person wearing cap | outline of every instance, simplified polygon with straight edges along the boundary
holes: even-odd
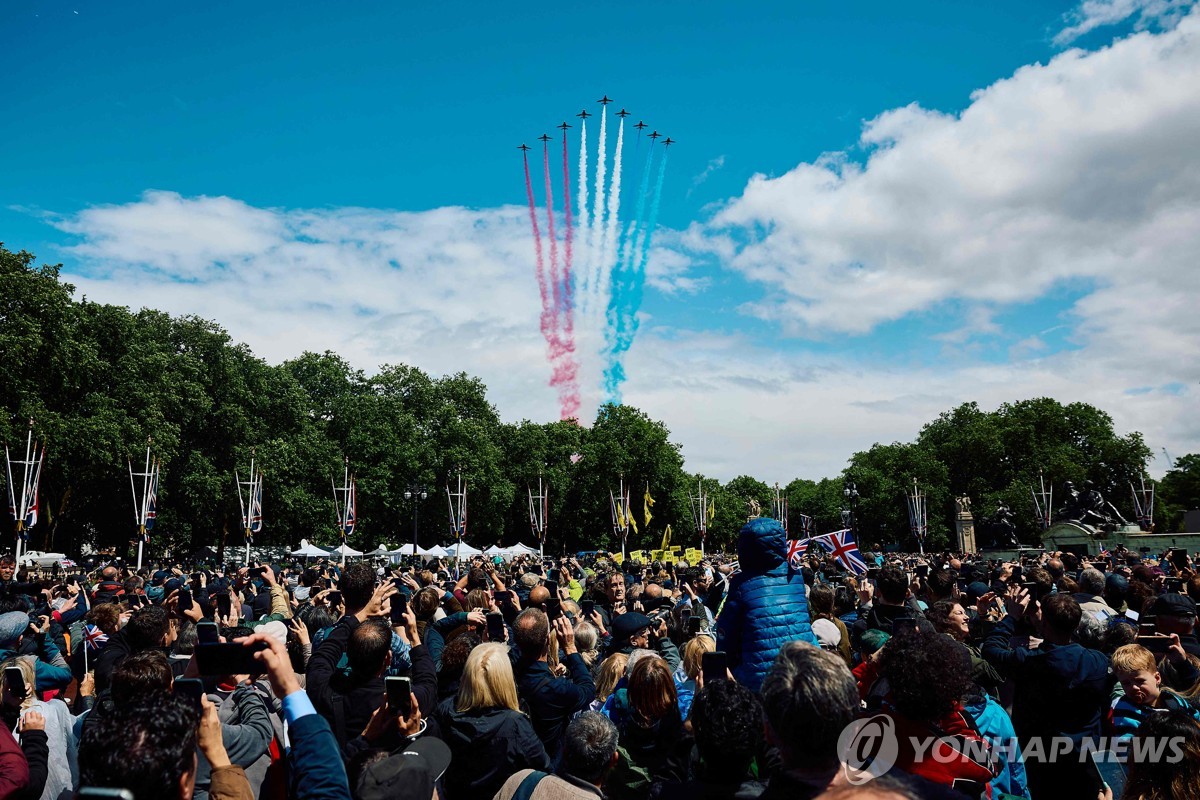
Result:
[[[669,638],[665,616],[654,618],[639,612],[628,612],[614,617],[609,654],[620,653],[628,655],[637,649],[649,649],[657,651],[673,670],[679,666],[681,659],[677,648]]]
[[[1196,603],[1187,595],[1171,592],[1159,595],[1152,604],[1149,613],[1155,619],[1156,633],[1166,635],[1178,635],[1184,651],[1190,655],[1200,657],[1200,642],[1195,634],[1196,612]]]
[[[534,800],[594,800],[604,797],[603,789],[606,779],[618,761],[618,732],[615,725],[604,715],[593,711],[585,711],[570,722],[565,731],[562,764],[555,774],[529,769],[518,771],[508,778],[492,800],[512,800],[518,796]]]
[[[12,611],[0,615],[0,662],[22,654],[27,633],[32,636],[36,652],[35,673],[36,691],[41,692],[53,689],[64,689],[69,685],[73,677],[70,669],[52,637],[48,636],[51,621],[46,617],[41,617],[37,623],[32,623],[28,614],[22,611]]]
[[[551,626],[545,613],[534,607],[521,612],[515,620],[514,633],[519,656],[514,668],[518,693],[527,705],[534,728],[552,761],[556,764],[561,754],[564,727],[574,714],[589,707],[595,696],[595,684],[589,668],[577,651],[573,626],[565,616],[558,617],[552,625],[563,653],[560,663],[567,671],[567,677],[556,678],[548,666]]]
[[[816,644],[811,628],[804,580],[800,573],[792,569],[788,563],[786,535],[780,522],[771,518],[759,517],[749,521],[740,531],[737,546],[741,572],[732,578],[728,597],[717,621],[718,649],[727,652],[734,678],[753,691],[757,690],[783,644],[795,640]]]
[[[432,800],[436,795],[436,787],[452,761],[451,751],[445,743],[433,737],[423,737],[410,741],[394,753],[379,749],[367,754],[356,777],[352,776],[354,783],[352,797],[356,800]]]

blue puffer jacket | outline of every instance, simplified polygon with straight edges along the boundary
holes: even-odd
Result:
[[[741,572],[733,576],[728,597],[717,622],[718,649],[727,652],[734,678],[751,690],[758,691],[764,678],[780,649],[786,642],[799,639],[815,645],[802,575],[788,567],[786,536],[778,520],[760,517],[750,521],[739,531],[738,554]]]

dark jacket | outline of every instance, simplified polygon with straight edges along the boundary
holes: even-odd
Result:
[[[779,650],[787,641],[800,640],[816,645],[816,640],[812,633],[803,578],[799,571],[791,570],[787,560],[787,541],[782,527],[777,520],[759,517],[748,522],[739,533],[738,554],[741,572],[733,576],[727,600],[717,622],[717,649],[727,652],[734,678],[753,691],[758,691]]]
[[[877,602],[866,608],[860,607],[857,618],[851,629],[852,644],[855,651],[859,651],[861,647],[861,637],[867,631],[873,629],[883,631],[889,635],[893,634],[893,624],[896,619],[921,617],[923,615],[907,603],[899,606],[881,604]]]
[[[339,754],[339,748],[327,722],[320,715],[308,714],[297,719],[289,731],[290,749],[289,753],[290,775],[290,785],[288,793],[289,800],[350,800],[347,774]]]
[[[1016,733],[1023,743],[1033,737],[1067,736],[1077,743],[1084,737],[1100,737],[1102,714],[1109,696],[1107,685],[1109,661],[1103,652],[1088,649],[1077,643],[1061,646],[1044,642],[1035,650],[1011,647],[1009,642],[1015,631],[1014,616],[1008,616],[999,623],[982,647],[983,656],[1003,674],[1013,679],[1015,684],[1012,719]]]
[[[553,763],[559,763],[567,723],[576,712],[586,710],[595,697],[595,685],[586,664],[577,652],[565,657],[562,662],[567,667],[569,678],[554,678],[546,662],[518,662],[515,667],[518,694],[527,704],[534,729]]]
[[[29,776],[29,783],[28,787],[14,795],[15,800],[37,800],[44,791],[49,776],[49,759],[48,736],[44,730],[26,730],[20,733],[20,743],[28,764]]]
[[[336,667],[346,651],[350,637],[360,623],[356,617],[349,614],[338,620],[310,658],[306,674],[306,690],[319,714],[328,722],[340,747],[344,748],[364,729],[372,714],[380,706],[384,693],[383,677],[378,676],[345,676]]]
[[[452,699],[443,702],[436,713],[443,739],[452,751],[452,767],[443,778],[447,800],[468,800],[472,798],[492,798],[511,774],[529,768],[549,772],[552,768],[551,762],[529,719],[519,712],[501,708],[458,712]]]

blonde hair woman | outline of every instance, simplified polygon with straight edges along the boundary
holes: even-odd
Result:
[[[615,653],[604,660],[600,665],[595,677],[596,696],[591,706],[591,710],[597,711],[601,710],[625,674],[629,656],[623,653]]]
[[[552,765],[529,720],[519,709],[516,687],[507,646],[500,643],[480,644],[472,650],[465,664],[457,697],[447,699],[438,707],[437,718],[443,738],[452,751],[454,768],[445,774],[444,796],[450,800],[494,796],[510,775],[528,768],[550,772]]]
[[[74,720],[66,704],[60,700],[40,701],[34,692],[35,672],[33,659],[26,657],[18,657],[2,662],[1,669],[18,668],[22,673],[25,690],[10,685],[5,674],[2,699],[4,721],[11,726],[17,719],[22,738],[38,730],[44,731],[48,748],[47,779],[39,800],[56,800],[61,793],[71,794],[78,782],[78,773],[75,741],[72,730]]]

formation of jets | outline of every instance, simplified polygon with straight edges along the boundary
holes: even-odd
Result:
[[[596,101],[599,105],[606,106],[614,101],[604,95],[600,100]],[[584,120],[595,115],[584,109],[577,116]],[[649,125],[640,120],[634,127],[640,132]],[[654,142],[663,135],[654,130],[648,137]],[[615,114],[622,119],[631,114],[623,108]],[[573,126],[564,121],[556,127],[564,131]],[[665,137],[663,145],[667,147],[677,142],[669,137]],[[552,138],[544,134],[538,139],[544,143],[548,142]],[[528,146],[523,144],[518,147],[524,152],[529,150]]]

